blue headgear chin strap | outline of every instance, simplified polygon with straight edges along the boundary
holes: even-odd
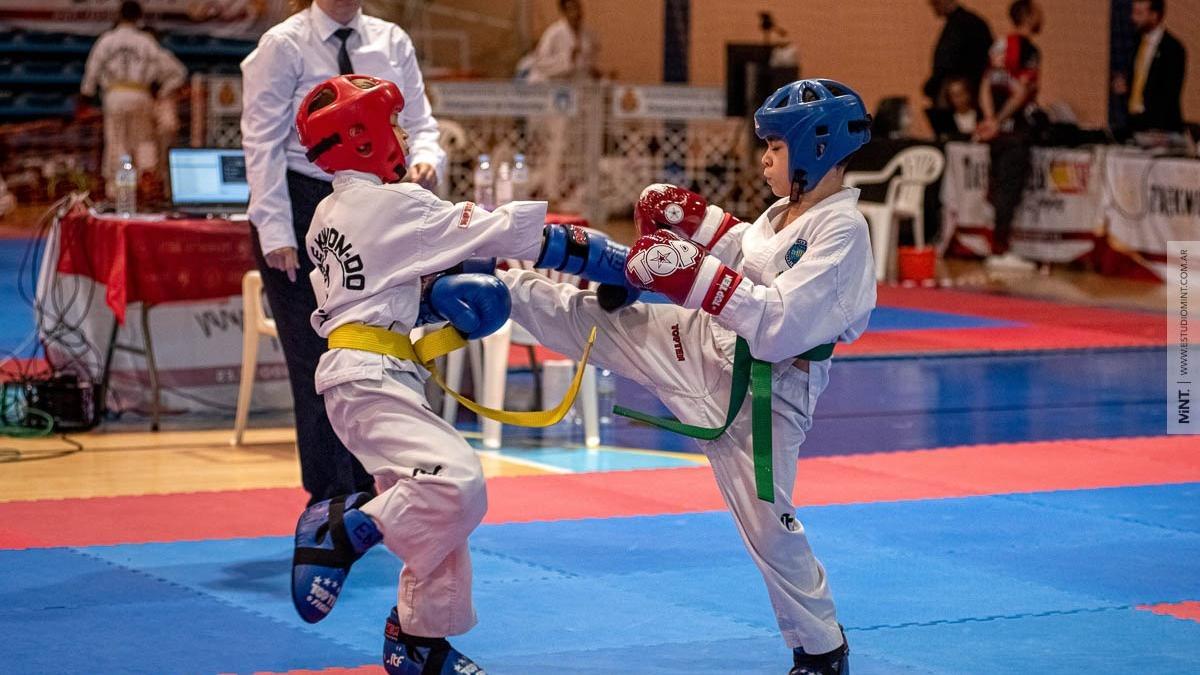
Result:
[[[829,170],[870,141],[871,118],[861,97],[849,87],[836,81],[824,79],[798,80],[782,87],[768,97],[754,115],[756,135],[761,139],[780,138],[787,144],[789,157],[789,173],[791,177],[791,201],[798,201],[803,194],[813,189]]]

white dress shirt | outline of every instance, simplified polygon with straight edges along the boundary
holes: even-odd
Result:
[[[876,300],[876,285],[867,223],[857,208],[859,189],[848,187],[821,201],[776,233],[774,224],[787,213],[788,198],[777,201],[752,224],[735,226],[713,249],[726,264],[738,245],[741,253],[735,267],[745,276],[720,314],[715,317],[716,323],[747,339],[753,357],[777,363],[833,341],[850,343],[865,331]]]
[[[160,86],[160,96],[174,92],[182,85],[186,74],[186,69],[180,61],[147,33],[129,24],[123,23],[101,35],[89,53],[81,86],[81,93],[90,97],[115,86],[142,87],[149,91],[151,85],[157,82]]]
[[[297,245],[285,176],[288,169],[326,182],[332,177],[308,161],[295,129],[296,108],[313,87],[338,74],[337,56],[341,43],[332,33],[346,26],[355,30],[345,43],[355,72],[390,80],[399,86],[406,103],[399,122],[409,135],[408,165],[426,163],[438,168],[444,164],[444,153],[437,142],[439,137],[410,36],[395,24],[359,13],[343,27],[314,4],[271,28],[262,36],[256,49],[242,62],[243,84],[243,109],[241,125],[251,195],[248,216],[257,229],[263,253]]]
[[[548,27],[539,40],[529,75],[529,82],[543,82],[549,80],[585,77],[590,74],[595,60],[595,40],[590,31],[583,29],[577,35],[565,18],[561,18]]]
[[[421,277],[450,268],[469,258],[509,258],[534,261],[541,250],[547,203],[514,201],[489,213],[471,202],[449,203],[414,183],[385,184],[375,175],[354,171],[338,171],[333,180],[333,193],[318,205],[306,237],[306,251],[316,268],[309,274],[318,305],[312,316],[312,327],[326,339],[335,327],[354,322],[387,328],[406,333],[415,325],[420,301]],[[380,377],[385,367],[419,373],[414,363],[357,350],[336,349],[322,355],[315,377],[318,392],[351,380]]]

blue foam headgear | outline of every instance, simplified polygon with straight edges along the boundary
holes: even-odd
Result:
[[[802,194],[813,189],[829,170],[870,141],[871,118],[861,97],[849,87],[833,80],[811,79],[797,81],[780,88],[769,96],[754,116],[756,134],[760,139],[781,138],[788,146],[791,201],[798,201]]]

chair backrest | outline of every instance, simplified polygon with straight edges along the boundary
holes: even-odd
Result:
[[[929,146],[914,146],[903,150],[894,157],[884,169],[884,173],[891,174],[898,171],[899,176],[894,176],[889,184],[886,202],[898,213],[914,215],[922,210],[925,188],[934,182],[941,176],[945,163],[944,156],[940,150]]]
[[[256,271],[247,271],[243,278],[243,330],[253,330],[260,334],[278,337],[278,332],[276,324],[273,318],[266,316],[267,303],[263,301],[263,284],[260,273]]]
[[[439,142],[442,147],[449,155],[466,147],[467,137],[464,129],[459,123],[448,120],[442,119],[438,120],[439,134]]]

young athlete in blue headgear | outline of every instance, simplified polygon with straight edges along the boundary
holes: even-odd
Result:
[[[859,190],[841,186],[847,158],[869,140],[870,119],[860,96],[844,84],[820,79],[796,81],[772,94],[755,114],[757,134],[768,143],[762,158],[763,175],[779,200],[752,223],[741,222],[696,194],[675,186],[653,185],[643,191],[634,215],[641,236],[629,252],[625,273],[630,284],[663,294],[675,304],[636,304],[608,314],[593,294],[554,284],[536,272],[508,271],[499,275],[512,293],[512,317],[543,344],[563,354],[579,356],[593,325],[600,327],[591,361],[637,381],[658,396],[679,420],[662,420],[631,411],[618,411],[699,439],[750,555],[762,573],[782,635],[795,654],[791,675],[844,675],[848,672],[846,643],[834,607],[824,569],[812,553],[791,501],[799,448],[811,426],[816,399],[827,386],[834,343],[853,341],[865,330],[877,297],[867,223],[856,207]],[[751,387],[756,396],[741,409]]]

